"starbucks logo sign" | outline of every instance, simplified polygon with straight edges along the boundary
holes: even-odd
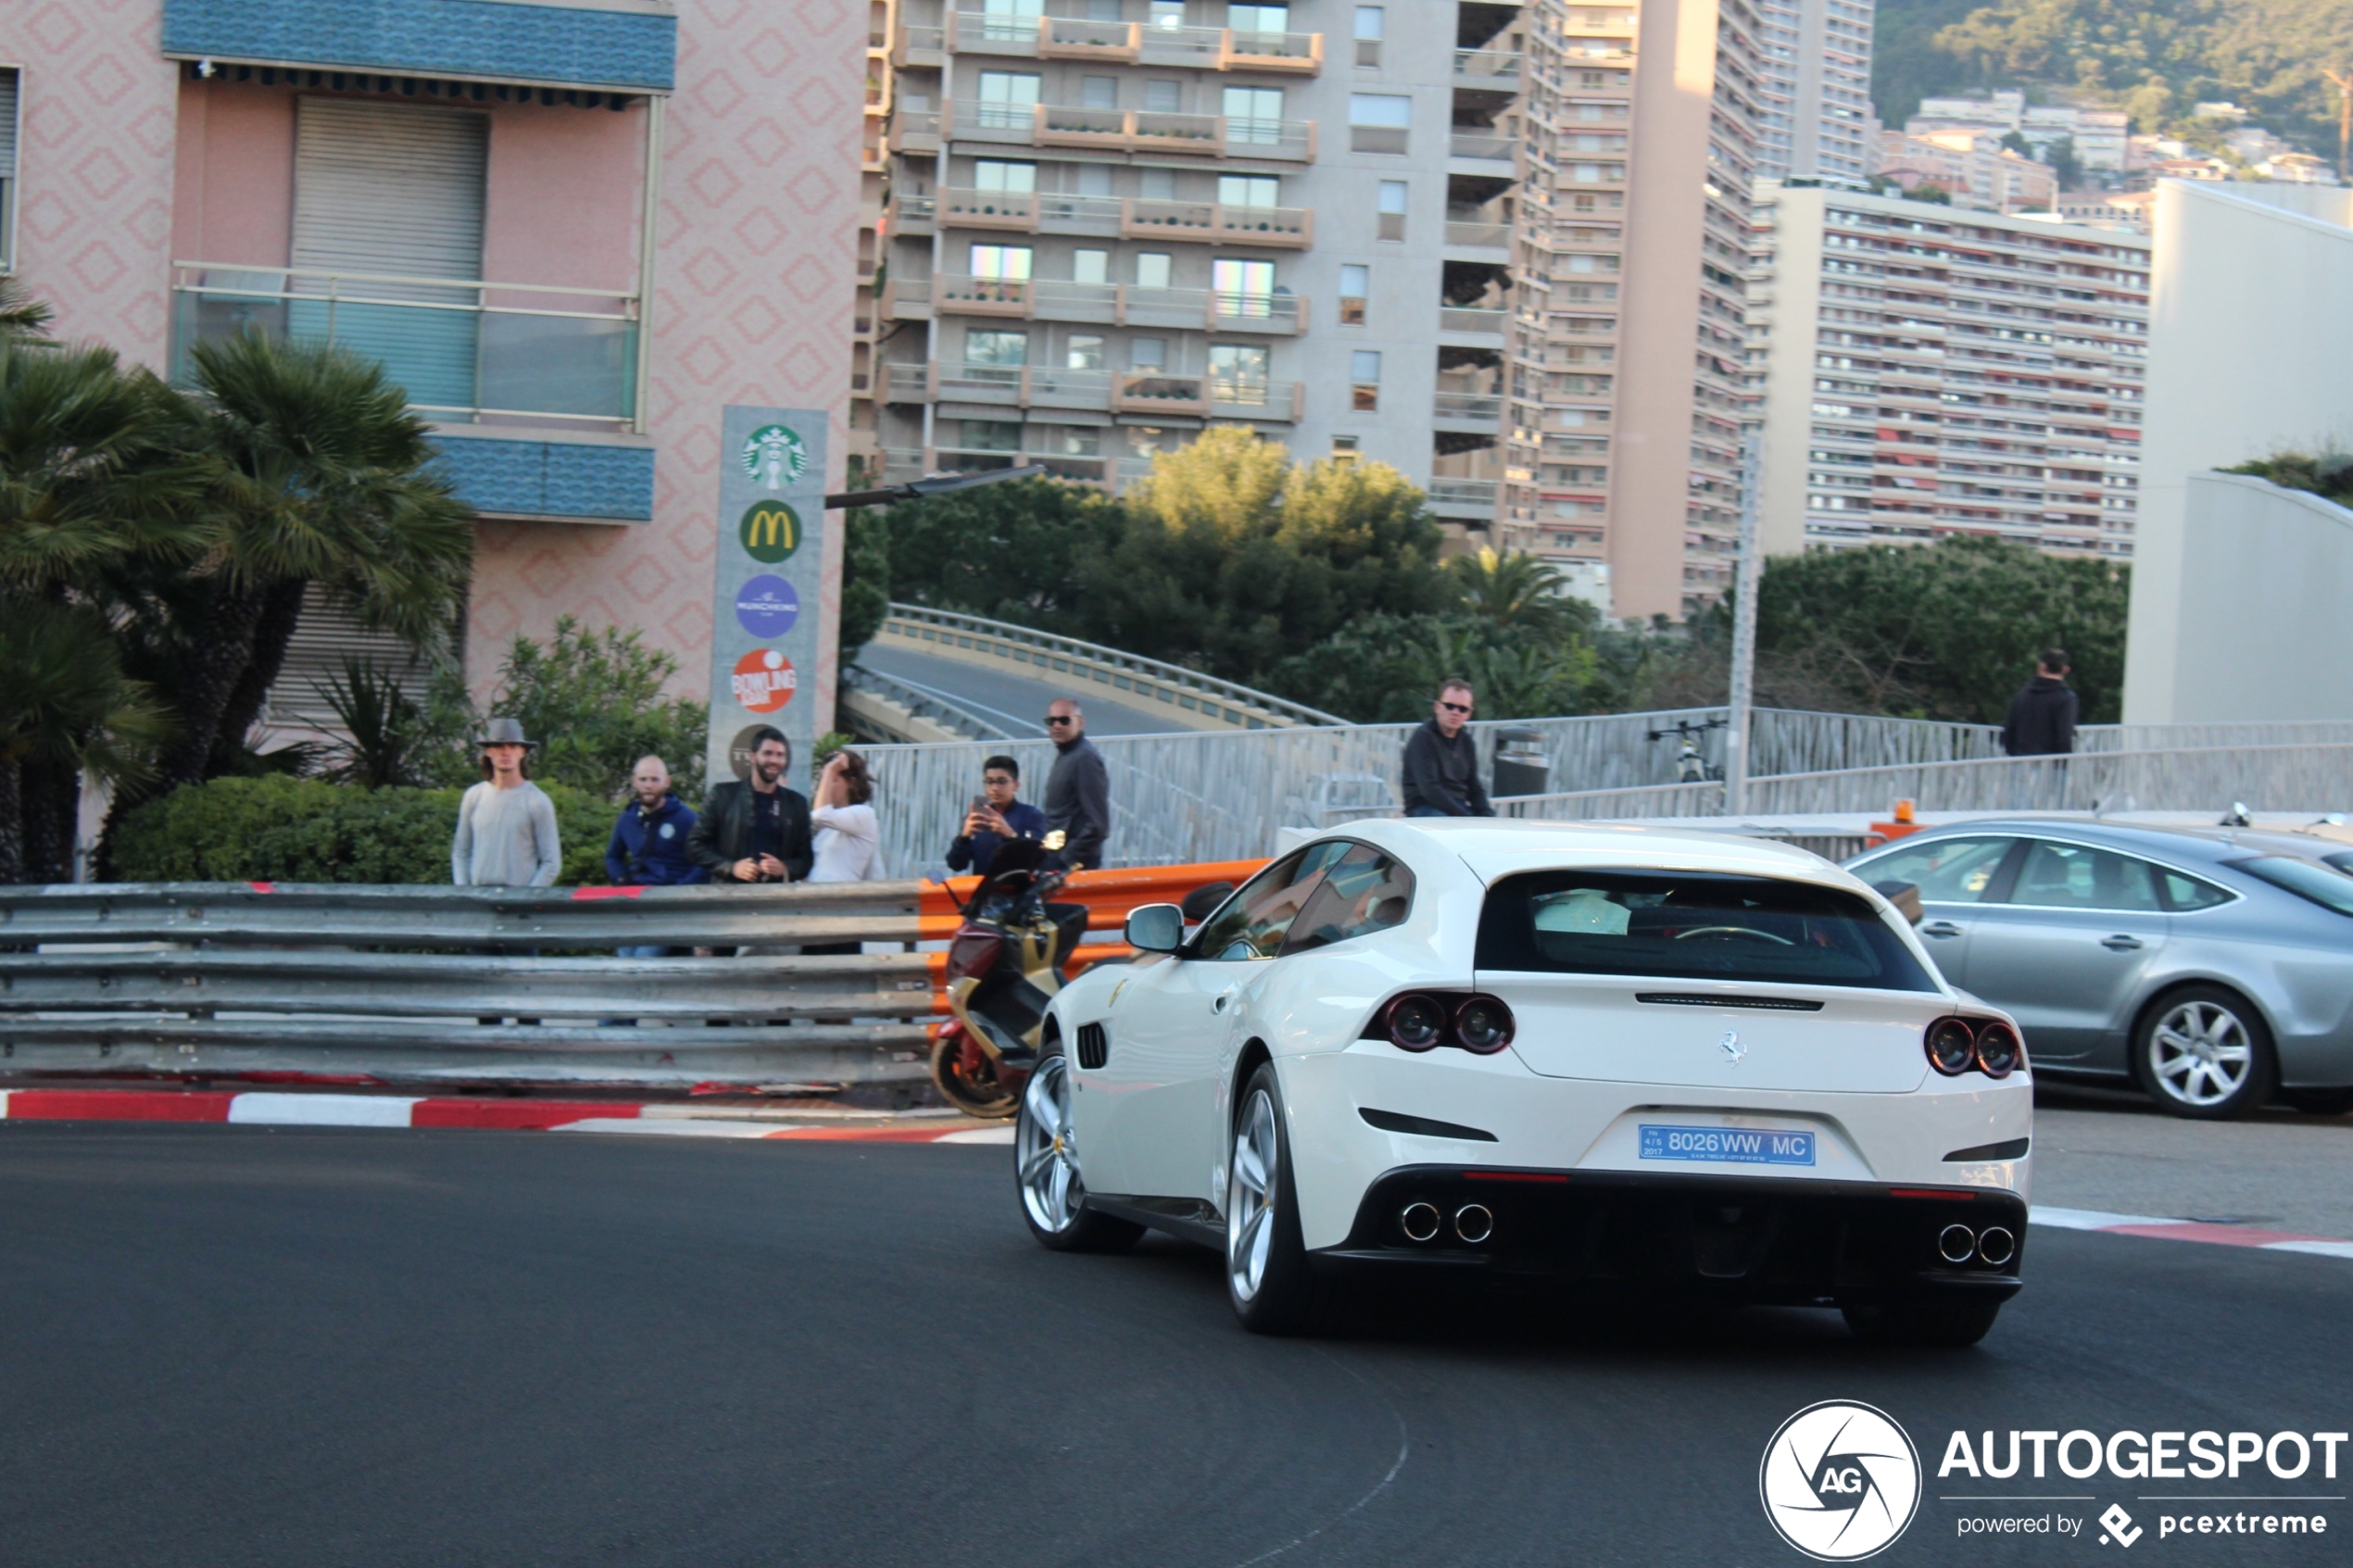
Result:
[[[779,490],[801,477],[808,468],[807,447],[796,432],[782,424],[769,424],[754,430],[744,443],[739,458],[744,471],[767,490]]]

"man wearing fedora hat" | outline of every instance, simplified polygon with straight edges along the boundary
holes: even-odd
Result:
[[[551,799],[528,779],[528,754],[538,744],[527,739],[519,720],[505,717],[490,719],[479,741],[484,782],[470,787],[461,800],[452,854],[453,882],[459,885],[547,886],[555,882],[560,864],[557,818]]]

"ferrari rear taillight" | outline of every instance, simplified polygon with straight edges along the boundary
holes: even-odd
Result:
[[[2025,1063],[2025,1050],[2016,1029],[1998,1020],[1973,1020],[1951,1015],[1932,1022],[1925,1032],[1924,1046],[1929,1060],[1938,1073],[1946,1076],[1959,1076],[1974,1069],[1994,1079],[2004,1078]]]
[[[1409,993],[1391,1001],[1366,1033],[1369,1037],[1387,1037],[1396,1047],[1419,1054],[1448,1043],[1480,1055],[1498,1053],[1512,1042],[1516,1023],[1507,1006],[1497,998],[1482,995]]]
[[[1496,997],[1474,995],[1461,1003],[1454,1013],[1454,1035],[1458,1045],[1477,1054],[1494,1054],[1510,1043],[1514,1031],[1514,1019],[1508,1008]]]
[[[1443,1041],[1449,1021],[1447,1010],[1438,999],[1416,993],[1395,998],[1387,1010],[1388,1037],[1398,1048],[1418,1053],[1429,1050]]]

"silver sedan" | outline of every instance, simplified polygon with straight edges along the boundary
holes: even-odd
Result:
[[[1848,869],[1878,886],[1908,883],[1919,890],[1919,934],[1947,979],[2018,1019],[2037,1073],[2133,1082],[2174,1114],[2209,1119],[2245,1114],[2275,1096],[2304,1110],[2333,1115],[2353,1108],[2353,879],[2344,844],[2295,834],[2143,828],[2097,822],[1982,821],[1919,832],[1848,861]]]

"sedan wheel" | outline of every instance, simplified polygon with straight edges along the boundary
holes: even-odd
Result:
[[[1070,1110],[1071,1082],[1066,1058],[1057,1049],[1042,1057],[1025,1085],[1014,1129],[1015,1173],[1025,1219],[1036,1239],[1051,1249],[1073,1251],[1115,1250],[1132,1244],[1143,1233],[1140,1225],[1088,1209]]]
[[[1264,1092],[1253,1094],[1246,1104],[1237,1131],[1230,1171],[1227,1221],[1227,1247],[1229,1286],[1236,1303],[1254,1302],[1263,1286],[1274,1235],[1275,1206],[1280,1197],[1278,1150],[1272,1101]]]
[[[2270,1040],[2261,1020],[2242,998],[2215,987],[2196,987],[2164,998],[2142,1026],[2135,1063],[2145,1086],[2162,1106],[2179,1115],[2209,1119],[2226,1118],[2248,1112],[2269,1097],[2272,1075]]]

